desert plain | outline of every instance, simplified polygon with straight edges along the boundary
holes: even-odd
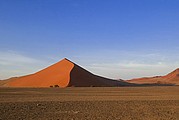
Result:
[[[112,120],[179,120],[179,86],[152,86],[150,87],[79,87],[57,88],[16,88],[0,87],[0,120],[17,120],[27,119],[50,120],[76,120],[85,119],[89,120],[93,119]]]

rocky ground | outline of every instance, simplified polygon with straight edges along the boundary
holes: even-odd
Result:
[[[47,119],[50,120],[72,120],[87,119],[115,120],[175,120],[179,120],[179,97],[178,93],[179,91],[179,87],[122,87],[118,88],[68,88],[64,89],[58,88],[0,88],[0,120],[7,120],[36,119],[43,120]]]

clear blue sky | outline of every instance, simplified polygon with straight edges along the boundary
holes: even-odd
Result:
[[[0,0],[0,79],[2,79],[17,75],[17,76],[35,72],[66,57],[94,73],[100,75],[107,77],[129,79],[129,78],[146,76],[161,75],[165,74],[178,67],[179,67],[179,0]]]

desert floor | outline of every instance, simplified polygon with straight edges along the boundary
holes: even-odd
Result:
[[[64,120],[95,119],[93,120],[99,119],[106,120],[104,119],[113,120],[117,119],[126,120],[179,120],[179,86],[174,86],[170,87],[164,86],[166,87],[105,87],[97,88],[93,87],[81,88],[22,88],[0,88],[0,120],[33,119],[40,119],[44,120],[47,119]]]

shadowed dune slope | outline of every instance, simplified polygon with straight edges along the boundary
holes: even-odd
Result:
[[[179,85],[179,68],[170,73],[164,76],[147,77],[142,78],[138,78],[130,80],[128,80],[126,81],[130,83],[141,84],[156,84],[154,83],[159,84],[168,84]]]
[[[29,75],[25,76],[12,78],[7,81],[7,83],[3,84],[3,86],[10,87],[47,87],[57,85],[60,87],[88,87],[92,86],[97,87],[102,87],[121,86],[130,86],[134,85],[132,83],[128,83],[124,81],[120,81],[109,79],[94,75],[81,67],[72,62],[67,59],[64,59],[59,62],[53,65],[34,74]]]
[[[87,71],[81,67],[75,64],[75,65],[70,74],[71,78],[70,76],[70,82],[68,86],[70,87],[74,86],[75,87],[81,87],[79,86],[87,87],[91,86],[96,87],[106,87],[121,86],[131,86],[135,84],[128,83],[124,81],[119,81],[106,78],[95,75]]]

